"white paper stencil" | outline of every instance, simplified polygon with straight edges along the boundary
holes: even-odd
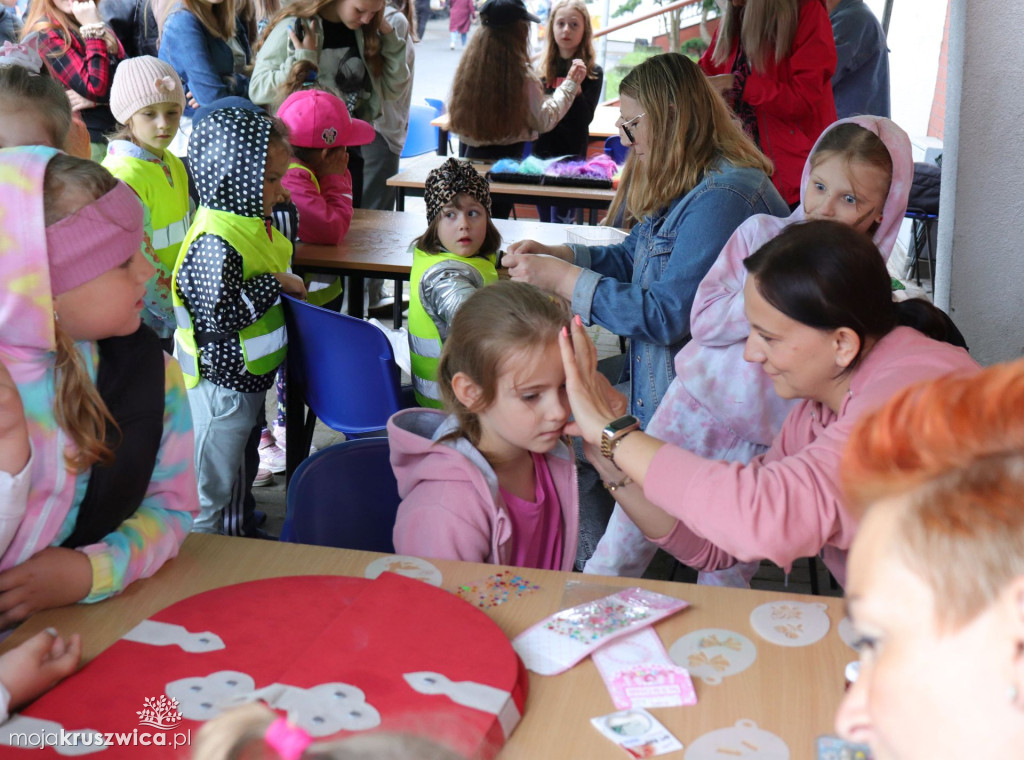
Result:
[[[687,669],[693,677],[698,677],[710,685],[719,685],[724,678],[745,671],[757,658],[757,648],[749,638],[731,630],[723,629],[701,629],[685,635],[677,640],[669,649],[669,655],[673,662]]]
[[[837,632],[842,641],[852,649],[856,650],[855,644],[858,638],[858,635],[853,627],[852,621],[848,617],[844,617],[839,623],[837,627]]]
[[[65,756],[78,756],[100,752],[107,748],[104,734],[92,729],[65,730],[63,726],[57,722],[13,713],[8,720],[0,726],[0,745],[30,749],[43,749],[43,742],[59,754]],[[61,735],[61,741],[55,741]]]
[[[789,748],[781,738],[767,731],[760,729],[753,720],[738,720],[734,726],[709,732],[700,737],[689,746],[684,755],[684,760],[721,760],[738,757],[750,760],[789,760],[790,756]]]
[[[404,674],[404,679],[413,690],[424,695],[441,695],[458,704],[498,716],[506,739],[522,717],[510,693],[488,685],[470,681],[453,682],[448,677],[436,672],[424,671]]]
[[[182,626],[147,619],[141,622],[121,638],[125,640],[156,646],[178,646],[184,651],[190,653],[202,653],[225,649],[224,641],[217,635],[211,632],[190,632]]]
[[[827,605],[823,603],[808,603],[787,601],[766,603],[755,608],[750,615],[750,624],[761,637],[770,642],[781,646],[794,647],[805,646],[816,643],[826,635],[830,627],[830,622],[827,612]]]
[[[440,588],[442,581],[442,573],[438,568],[426,560],[418,557],[399,555],[388,555],[377,559],[368,564],[364,572],[364,577],[371,580],[375,579],[385,572],[390,572],[424,582]]]
[[[307,689],[276,683],[256,690],[254,680],[247,674],[234,671],[220,671],[204,677],[190,677],[168,683],[165,690],[166,695],[177,700],[181,714],[186,718],[199,721],[206,721],[235,706],[259,700],[273,708],[286,711],[289,721],[302,728],[313,737],[327,736],[342,730],[358,731],[377,727],[381,721],[380,713],[366,701],[364,692],[353,685],[341,683],[325,683]]]

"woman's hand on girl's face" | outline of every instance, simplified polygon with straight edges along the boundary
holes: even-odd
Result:
[[[30,449],[27,424],[19,391],[3,362],[0,360],[0,471],[6,472],[13,476],[21,472],[29,461]]]
[[[502,265],[507,268],[510,278],[515,281],[525,282],[547,291],[554,293],[567,300],[571,300],[573,291],[581,269],[560,259],[549,255],[506,253],[502,256]]]
[[[35,613],[43,610],[75,603],[86,597],[92,588],[92,567],[88,556],[76,550],[60,547],[47,547],[24,562],[0,573],[0,630],[8,628]]]
[[[577,315],[571,324],[571,335],[564,331],[558,336],[566,378],[567,394],[574,418],[565,428],[566,434],[582,436],[586,442],[597,445],[600,441],[602,431],[609,422],[623,415],[626,408],[625,398],[613,388],[607,379],[598,372],[596,349]]]

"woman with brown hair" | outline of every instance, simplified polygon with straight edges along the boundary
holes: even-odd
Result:
[[[953,375],[906,389],[854,429],[842,462],[843,486],[850,510],[861,522],[850,556],[847,601],[860,655],[860,669],[836,716],[836,728],[846,739],[869,744],[877,758],[952,760],[967,757],[1018,758],[1024,745],[1024,508],[1024,416],[1012,410],[1024,409],[1024,359],[967,375]]]
[[[481,159],[522,158],[526,143],[549,131],[566,115],[580,91],[580,86],[587,74],[587,65],[577,59],[573,60],[563,82],[546,97],[543,83],[531,66],[529,46],[530,22],[539,22],[538,18],[528,11],[522,0],[489,0],[479,9],[482,27],[471,39],[456,70],[448,106],[451,130],[459,135],[461,156]],[[493,204],[494,217],[507,217],[512,204]]]
[[[745,129],[775,165],[773,181],[788,204],[798,204],[802,168],[816,139],[837,118],[830,81],[836,66],[836,52],[831,24],[823,0],[730,0],[710,46],[698,63],[742,121]]]

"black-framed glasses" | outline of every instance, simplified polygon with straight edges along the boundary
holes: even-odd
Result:
[[[636,116],[626,121],[620,121],[619,126],[629,142],[631,144],[635,143],[634,133],[631,127],[635,127],[639,120],[645,116],[645,113],[641,113]]]

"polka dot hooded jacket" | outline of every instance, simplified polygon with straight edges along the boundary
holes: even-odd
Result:
[[[175,286],[193,321],[200,352],[199,370],[202,377],[218,385],[240,392],[265,392],[273,384],[274,374],[254,375],[246,369],[238,332],[253,324],[280,300],[281,286],[273,273],[260,274],[245,280],[243,276],[243,251],[239,251],[215,232],[201,231],[182,252],[175,274]],[[202,209],[206,208],[249,218],[263,218],[263,185],[271,123],[263,113],[241,108],[224,108],[212,112],[195,125],[189,141],[188,154],[199,196],[200,210],[190,236],[202,222]],[[278,232],[266,221],[268,244]]]

